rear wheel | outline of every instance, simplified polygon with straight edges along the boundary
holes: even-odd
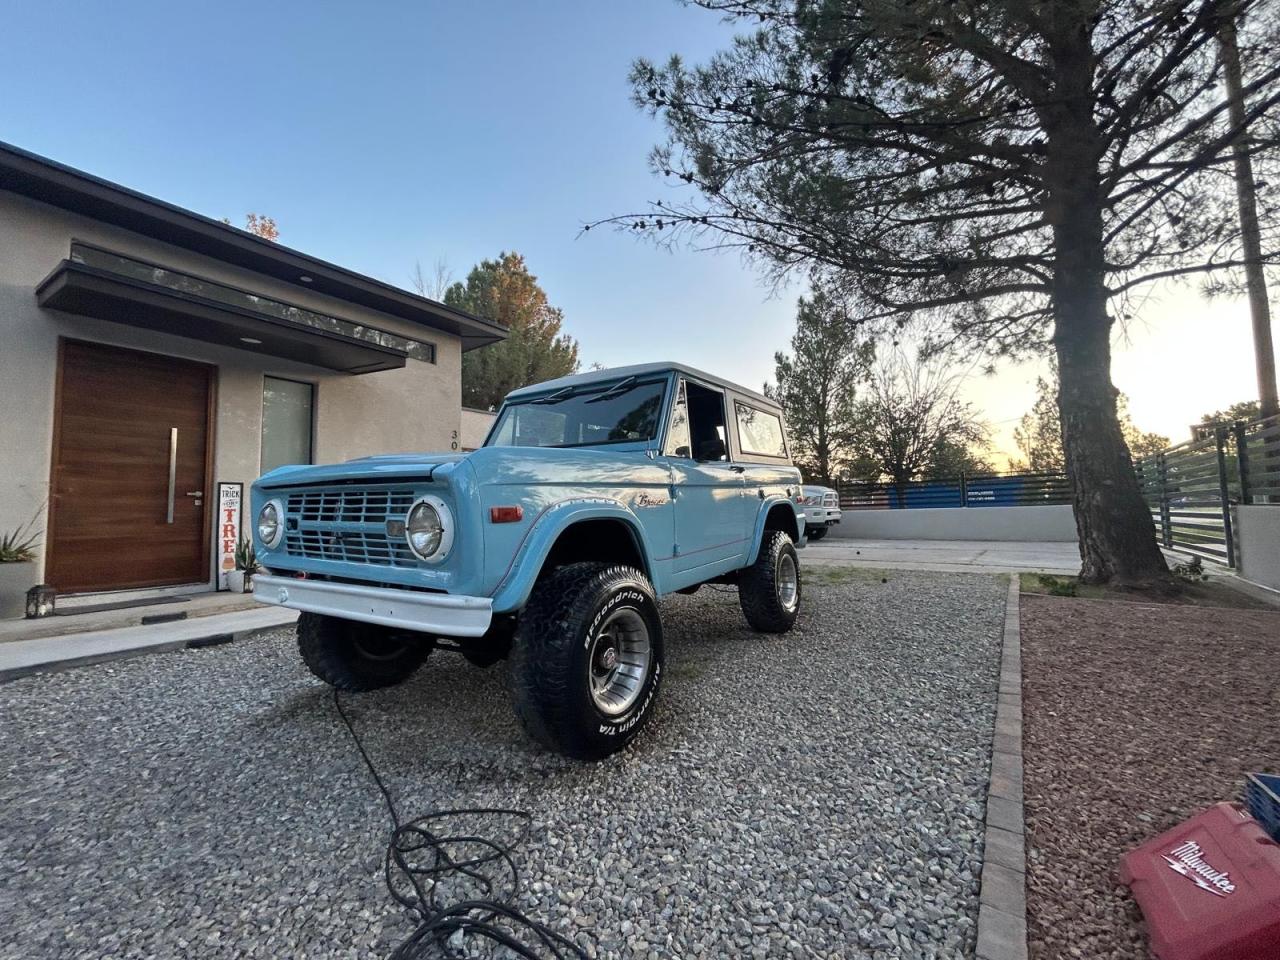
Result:
[[[641,572],[630,567],[588,561],[559,567],[540,580],[521,616],[512,650],[511,669],[517,714],[529,734],[544,745],[572,757],[591,761],[618,751],[637,736],[649,719],[660,683],[663,658],[662,625],[651,585]]]
[[[315,676],[336,689],[351,692],[367,691],[397,684],[408,678],[425,660],[431,649],[431,639],[425,636],[420,639],[384,627],[307,612],[299,614],[297,629],[298,645],[303,660]]]
[[[806,532],[809,540],[818,541],[825,537],[830,529],[826,526],[817,526],[809,528]]]
[[[797,616],[802,592],[797,553],[789,536],[780,530],[766,531],[755,563],[741,571],[739,578],[739,596],[744,615],[754,630],[770,633],[782,633],[790,630]]]

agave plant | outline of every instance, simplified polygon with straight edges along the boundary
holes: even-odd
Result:
[[[256,553],[252,541],[247,537],[241,537],[236,547],[234,557],[236,569],[244,571],[248,575],[255,573],[259,568],[256,558]]]
[[[16,563],[29,562],[35,559],[35,551],[39,544],[38,535],[31,530],[35,520],[34,516],[27,524],[0,535],[0,563]]]

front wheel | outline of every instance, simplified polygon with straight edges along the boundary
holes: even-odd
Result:
[[[431,638],[410,639],[385,627],[302,611],[297,621],[297,638],[302,659],[315,676],[336,689],[349,692],[367,691],[397,684],[408,678],[422,663],[431,650]]]
[[[816,542],[824,538],[830,530],[827,526],[816,526],[810,528],[806,531],[808,539]]]
[[[586,561],[557,568],[538,582],[520,618],[512,648],[511,669],[517,714],[529,735],[544,745],[576,759],[594,760],[618,751],[636,737],[650,718],[660,683],[663,660],[662,624],[652,588],[643,574],[634,568]]]
[[[739,595],[741,607],[748,622],[754,630],[769,633],[783,633],[790,630],[797,616],[802,592],[797,553],[789,536],[782,531],[772,530],[766,532],[755,562],[739,574]]]

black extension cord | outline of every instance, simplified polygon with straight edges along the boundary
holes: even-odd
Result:
[[[418,927],[391,954],[392,960],[406,960],[436,956],[462,960],[473,952],[465,947],[481,941],[504,945],[517,957],[533,960],[586,960],[588,954],[572,941],[511,906],[519,890],[519,875],[512,853],[530,833],[532,818],[528,812],[499,808],[467,808],[436,810],[402,823],[392,797],[342,705],[339,690],[334,689],[334,704],[383,797],[394,828],[385,858],[385,878],[390,895],[419,919]],[[515,820],[521,827],[512,841],[504,843],[470,833],[445,834],[447,823],[467,818]],[[453,903],[440,895],[441,887],[455,885],[467,887],[472,894]],[[464,950],[450,940],[461,931]]]

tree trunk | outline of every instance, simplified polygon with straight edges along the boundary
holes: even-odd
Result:
[[[1059,407],[1067,472],[1070,482],[1082,564],[1080,578],[1084,583],[1109,583],[1136,588],[1167,588],[1173,582],[1157,543],[1153,520],[1141,492],[1117,417],[1115,389],[1109,378],[1110,322],[1102,299],[1078,288],[1090,285],[1086,279],[1063,270],[1054,337],[1060,375]]]
[[[1174,582],[1156,540],[1154,523],[1141,491],[1117,415],[1116,390],[1110,379],[1110,335],[1112,320],[1108,315],[1101,187],[1098,171],[1102,149],[1101,138],[1092,117],[1092,55],[1085,30],[1073,31],[1058,49],[1059,89],[1069,95],[1062,99],[1048,138],[1044,172],[1050,190],[1046,212],[1054,235],[1053,305],[1055,322],[1053,340],[1058,362],[1060,383],[1058,401],[1066,468],[1070,482],[1082,564],[1080,581],[1145,589],[1174,589]]]

